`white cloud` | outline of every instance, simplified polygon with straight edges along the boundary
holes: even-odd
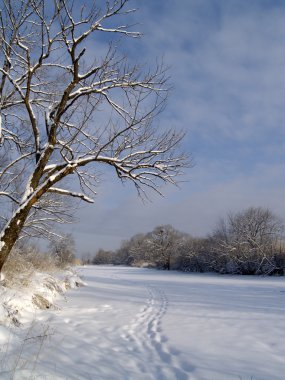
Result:
[[[171,66],[170,72],[175,88],[172,93],[167,110],[160,118],[160,124],[165,127],[182,126],[190,132],[185,142],[185,149],[194,152],[196,167],[187,173],[189,183],[183,184],[181,192],[168,187],[166,199],[156,199],[153,203],[144,205],[138,200],[134,189],[120,187],[119,181],[107,181],[98,189],[99,195],[94,207],[86,208],[80,212],[81,222],[74,229],[81,251],[102,248],[115,248],[123,240],[138,232],[145,232],[160,224],[173,224],[176,228],[198,235],[209,233],[217,219],[231,210],[235,211],[250,206],[269,207],[285,219],[285,208],[283,200],[285,167],[284,163],[285,119],[284,97],[285,89],[285,7],[282,2],[265,8],[263,1],[241,2],[237,0],[228,1],[190,0],[176,2],[164,1],[159,14],[152,9],[158,2],[140,2],[141,10],[135,18],[143,20],[146,37],[135,48],[132,41],[126,45],[133,59],[145,62],[154,62],[156,56],[165,55],[165,64]]]

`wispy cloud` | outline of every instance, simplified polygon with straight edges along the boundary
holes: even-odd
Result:
[[[139,42],[130,41],[123,46],[131,59],[151,64],[158,57],[163,55],[165,64],[170,66],[171,81],[175,85],[168,106],[164,114],[160,116],[159,124],[163,127],[180,127],[189,131],[184,148],[195,155],[196,167],[187,173],[188,182],[182,185],[182,190],[167,189],[167,199],[157,199],[151,204],[143,205],[136,197],[135,190],[128,186],[122,188],[118,180],[110,180],[102,185],[98,199],[93,208],[84,208],[81,212],[81,223],[73,229],[83,250],[93,250],[99,247],[113,248],[122,240],[135,233],[152,229],[155,225],[169,223],[187,232],[202,235],[210,231],[216,219],[231,210],[237,210],[253,205],[269,207],[285,218],[285,207],[283,203],[285,159],[285,109],[284,105],[285,93],[285,1],[254,0],[250,2],[235,0],[213,0],[163,1],[137,2],[140,10],[133,20],[143,22],[139,27],[146,36]]]

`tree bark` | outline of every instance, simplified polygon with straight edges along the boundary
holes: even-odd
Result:
[[[27,203],[27,206],[18,210],[6,226],[1,234],[0,243],[0,274],[3,267],[12,249],[19,237],[21,231],[28,215],[32,206],[29,206]]]

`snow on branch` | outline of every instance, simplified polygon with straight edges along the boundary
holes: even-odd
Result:
[[[48,191],[49,192],[58,194],[63,195],[65,195],[73,197],[79,198],[89,203],[94,203],[94,200],[82,193],[74,192],[67,190],[62,189],[60,188],[50,187]]]
[[[140,33],[128,25],[128,15],[136,10],[129,8],[129,0],[103,0],[99,10],[96,0],[84,0],[80,12],[75,6],[76,2],[69,0],[59,0],[19,1],[6,0],[0,15],[0,118],[0,195],[8,201],[4,212],[7,223],[0,235],[0,241],[6,242],[0,253],[0,270],[16,240],[20,237],[25,224],[34,230],[46,230],[51,215],[56,212],[58,199],[78,198],[90,203],[94,202],[86,193],[95,195],[101,172],[108,166],[113,168],[115,176],[123,180],[130,180],[143,195],[150,189],[162,194],[161,185],[168,183],[176,185],[185,168],[192,164],[179,146],[184,134],[155,126],[155,119],[164,109],[168,95],[168,79],[166,69],[162,63],[157,63],[153,70],[146,69],[138,64],[131,64],[117,50],[117,38],[139,37]],[[108,33],[111,42],[109,48],[96,50],[104,33]],[[66,177],[74,181],[70,189],[61,188],[67,186]],[[67,211],[60,207],[60,212],[69,216]],[[70,190],[79,187],[80,193]],[[58,212],[56,219],[62,223]],[[93,62],[89,56],[97,57]]]

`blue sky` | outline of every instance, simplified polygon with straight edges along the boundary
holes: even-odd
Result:
[[[98,195],[94,206],[84,206],[79,212],[80,221],[72,227],[79,251],[92,253],[101,247],[107,249],[117,248],[121,241],[136,233],[148,231],[159,224],[170,224],[179,229],[197,236],[203,236],[210,232],[219,218],[231,211],[236,211],[251,206],[269,207],[285,220],[284,188],[285,154],[285,2],[264,0],[157,0],[141,1],[130,2],[139,8],[132,21],[140,23],[136,28],[145,34],[140,41],[126,41],[121,47],[132,59],[151,66],[157,57],[164,57],[164,64],[170,67],[169,72],[173,87],[167,108],[158,121],[162,128],[176,127],[188,131],[183,148],[192,154],[195,164],[194,168],[187,171],[185,181],[179,189],[169,187],[164,189],[165,199],[151,194],[152,203],[143,204],[137,197],[135,188],[123,185],[108,173],[98,190]]]

